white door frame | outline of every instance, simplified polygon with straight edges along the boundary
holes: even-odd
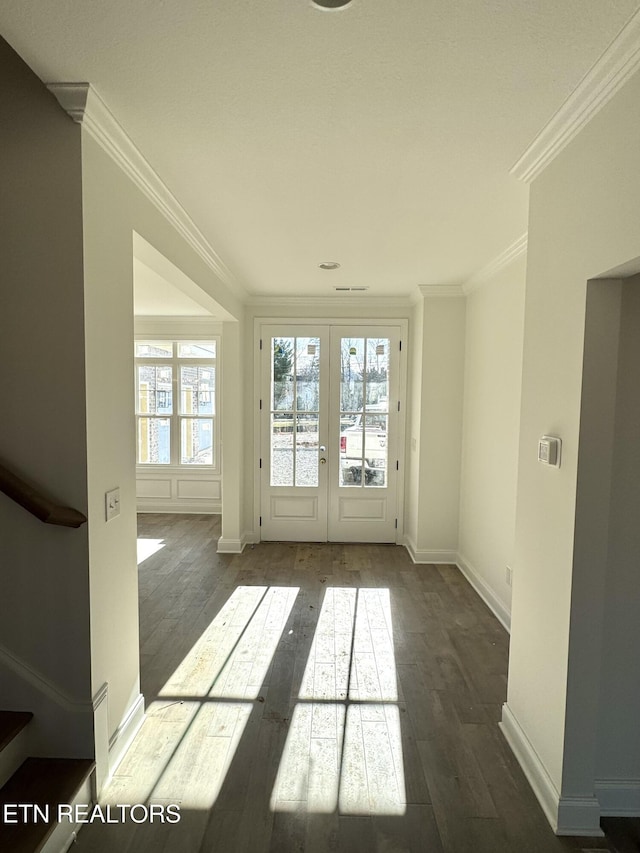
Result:
[[[253,459],[254,475],[254,537],[254,541],[261,541],[260,519],[261,509],[261,473],[260,469],[262,416],[260,408],[261,391],[261,361],[262,353],[260,347],[263,326],[276,325],[282,326],[319,325],[356,327],[397,326],[400,332],[401,348],[399,352],[399,383],[398,394],[401,404],[398,420],[398,438],[397,455],[400,464],[397,479],[397,512],[398,522],[395,544],[404,544],[405,471],[407,464],[407,450],[408,444],[406,435],[407,415],[408,320],[404,318],[382,318],[352,319],[344,317],[306,317],[266,316],[254,318],[254,382],[253,397],[254,455]]]

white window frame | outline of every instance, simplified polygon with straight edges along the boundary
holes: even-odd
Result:
[[[184,336],[136,335],[134,345],[134,369],[136,452],[136,467],[138,471],[195,473],[200,471],[216,474],[220,474],[220,442],[219,395],[220,337],[216,335],[200,335],[196,339]],[[157,416],[138,411],[138,369],[139,365],[160,366],[168,366],[172,367],[173,403],[173,414],[157,415],[170,421],[170,463],[138,462],[138,423],[140,418]],[[213,368],[215,377],[214,390],[213,413],[204,415],[184,414],[180,411],[180,370],[182,366],[204,366]],[[213,464],[180,463],[181,427],[181,420],[188,417],[212,420],[213,438],[212,444]],[[200,343],[207,344],[215,343],[216,357],[207,359],[203,358],[179,357],[179,345],[196,345]],[[138,357],[135,350],[139,344],[172,344],[172,357]]]

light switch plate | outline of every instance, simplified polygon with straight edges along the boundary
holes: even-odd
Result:
[[[106,521],[108,521],[120,514],[120,494],[119,487],[110,491],[105,494],[105,509]]]

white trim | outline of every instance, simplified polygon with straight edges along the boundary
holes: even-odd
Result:
[[[254,294],[249,299],[249,304],[252,309],[258,308],[271,309],[290,306],[303,309],[307,307],[320,307],[330,309],[339,309],[345,306],[364,306],[368,312],[375,308],[408,308],[411,304],[411,295],[390,297],[382,296],[371,296],[366,293],[356,296],[352,295],[336,296],[262,296]],[[305,322],[309,322],[310,318]]]
[[[109,740],[109,775],[112,776],[142,725],[145,719],[145,702],[143,694],[139,694],[123,717],[120,724]]]
[[[511,617],[509,608],[483,579],[477,571],[468,560],[458,553],[455,561],[459,569],[466,579],[492,612],[508,633],[510,633]]]
[[[640,779],[620,780],[596,780],[594,786],[596,796],[599,802],[602,816],[613,816],[640,817]]]
[[[424,298],[435,297],[460,297],[465,296],[462,285],[458,284],[451,285],[431,284],[426,284],[424,285],[419,285],[417,289],[419,296]]]
[[[260,541],[260,537],[253,531],[243,531],[242,537],[243,547],[250,545],[258,544]]]
[[[110,776],[109,763],[108,703],[108,683],[105,682],[94,695],[92,703],[93,707],[94,736],[95,752],[95,787],[96,795],[100,794],[105,783]]]
[[[532,788],[555,834],[594,837],[602,837],[603,833],[600,827],[600,805],[594,796],[574,797],[561,797],[547,770],[509,706],[505,703],[502,710],[502,721],[499,726]]]
[[[0,644],[0,663],[3,663],[21,678],[60,707],[69,712],[76,713],[83,713],[90,712],[94,709],[91,700],[82,701],[74,698],[61,689],[41,673]]]
[[[519,179],[528,183],[534,180],[616,93],[640,66],[640,11],[637,11],[587,73],[576,88],[524,152],[510,171]]]
[[[217,546],[217,553],[238,554],[242,553],[247,544],[244,538],[240,539],[224,539],[220,536]]]
[[[528,232],[526,232],[489,263],[471,276],[463,285],[463,291],[467,295],[478,289],[481,285],[493,278],[496,274],[509,265],[522,255],[526,253],[528,242]]]
[[[560,799],[560,795],[548,772],[507,703],[502,705],[502,721],[498,724],[501,730],[532,788],[548,820],[555,832],[557,827],[558,807]]]
[[[80,124],[147,197],[191,246],[220,280],[235,292],[241,301],[246,300],[247,293],[218,255],[184,208],[175,197],[128,135],[91,84],[83,83],[48,83],[47,87],[74,121]]]
[[[435,565],[442,564],[455,564],[457,555],[455,551],[445,550],[420,550],[416,548],[415,543],[411,540],[409,536],[405,536],[403,544],[415,564]]]
[[[92,700],[92,708],[95,713],[103,702],[108,699],[108,683],[105,682],[99,689],[94,696]]]
[[[138,499],[136,511],[141,514],[151,514],[155,513],[170,514],[191,514],[220,515],[222,511],[222,500],[212,501],[204,498],[202,503],[198,503],[194,500],[190,500],[176,499],[175,502],[167,501],[160,501],[156,503],[152,499],[146,498],[144,499]]]
[[[595,796],[584,796],[582,797],[561,797],[559,801],[557,826],[555,830],[556,835],[566,836],[603,837],[604,833],[600,827],[601,812],[599,803]]]

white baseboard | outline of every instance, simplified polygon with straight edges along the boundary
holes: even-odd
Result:
[[[248,545],[258,544],[260,541],[260,536],[253,531],[245,531],[242,536],[242,540],[245,546]]]
[[[596,796],[582,796],[580,797],[561,797],[558,809],[557,827],[554,833],[564,836],[603,837],[604,833],[600,827],[601,808]]]
[[[172,514],[201,514],[212,515],[221,514],[222,508],[221,501],[207,501],[198,503],[194,501],[181,500],[173,502],[169,501],[161,502],[154,502],[138,499],[136,508],[138,513],[143,514],[149,513]]]
[[[139,693],[116,730],[109,740],[109,776],[113,775],[144,721],[145,717],[145,704],[143,695]]]
[[[640,779],[618,780],[608,779],[610,780],[596,780],[595,785],[595,793],[599,802],[602,816],[640,817]]]
[[[241,554],[247,543],[241,539],[225,539],[220,536],[217,546],[217,553],[226,554]]]
[[[604,834],[600,828],[600,806],[595,796],[573,797],[562,797],[541,760],[509,706],[505,702],[503,706],[502,721],[499,725],[501,730],[519,763],[555,834],[594,837],[600,837]]]
[[[415,564],[455,564],[457,555],[455,551],[449,550],[421,550],[417,549],[414,542],[407,536],[404,537],[404,545]]]
[[[467,559],[458,553],[455,562],[462,573],[467,580],[500,622],[508,633],[510,633],[511,621],[511,615],[508,608],[495,593],[492,589],[482,578]]]

